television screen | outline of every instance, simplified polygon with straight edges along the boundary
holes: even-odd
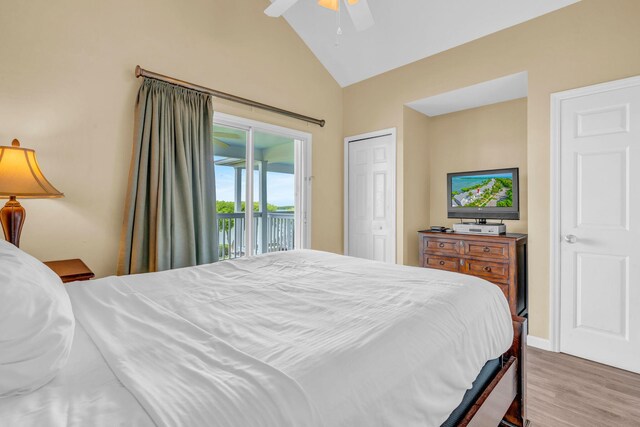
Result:
[[[513,173],[501,173],[499,174],[489,174],[465,176],[456,176],[452,178],[451,207],[509,207],[513,206]]]
[[[518,168],[508,169],[454,173],[448,174],[448,209],[449,217],[460,218],[484,218],[507,219],[519,219],[518,198]]]

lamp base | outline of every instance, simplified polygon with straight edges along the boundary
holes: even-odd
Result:
[[[22,205],[17,201],[15,196],[10,196],[10,199],[0,211],[0,220],[3,229],[5,240],[13,244],[17,247],[19,246],[20,237],[24,221],[26,216],[26,212]]]

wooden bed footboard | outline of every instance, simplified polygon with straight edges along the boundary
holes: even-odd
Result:
[[[528,426],[528,421],[526,417],[526,350],[527,318],[512,316],[514,331],[514,339],[511,347],[502,357],[502,367],[482,393],[474,403],[457,427],[485,427],[489,426],[522,427]]]
[[[515,399],[506,414],[503,421],[503,425],[509,427],[515,426],[520,427],[526,427],[529,423],[526,414],[526,374],[527,348],[526,339],[528,332],[528,319],[523,317],[516,316],[512,316],[512,321],[514,329],[514,340],[511,348],[507,353],[507,357],[517,357],[517,394]]]

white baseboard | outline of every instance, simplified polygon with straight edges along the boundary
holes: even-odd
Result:
[[[552,351],[551,346],[550,340],[530,335],[528,335],[527,338],[527,345],[533,347],[544,350],[548,351]]]

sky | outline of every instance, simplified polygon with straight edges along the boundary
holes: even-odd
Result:
[[[290,174],[267,172],[267,203],[279,206],[294,206],[294,175]],[[234,170],[232,167],[215,165],[216,193],[217,200],[222,201],[234,201]],[[259,201],[259,175],[258,171],[254,171],[254,201]],[[242,183],[242,193],[244,198],[245,186],[245,181],[243,178]]]

